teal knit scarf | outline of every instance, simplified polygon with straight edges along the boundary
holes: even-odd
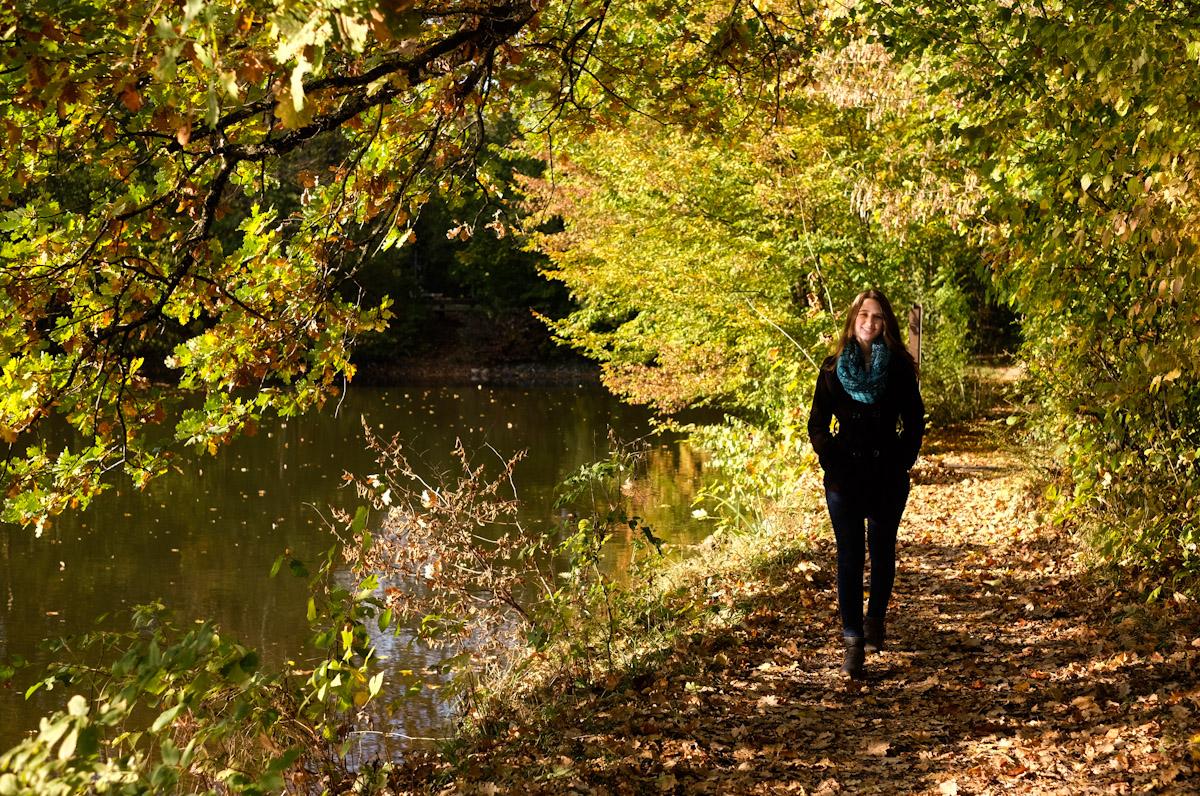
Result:
[[[842,351],[837,364],[837,375],[847,393],[855,400],[868,404],[874,404],[885,388],[891,353],[886,344],[879,340],[873,343],[871,353],[871,368],[867,369],[857,342],[852,338]]]

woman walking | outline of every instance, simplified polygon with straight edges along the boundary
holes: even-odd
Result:
[[[924,407],[918,387],[916,365],[900,340],[900,329],[890,304],[882,292],[872,289],[859,294],[852,303],[833,355],[826,359],[819,370],[808,426],[809,438],[822,466],[827,504],[837,546],[837,592],[845,643],[845,658],[840,672],[853,678],[861,678],[866,652],[878,652],[884,645],[886,612],[894,584],[897,530],[909,492],[909,470],[916,461],[925,431]],[[863,583],[865,556],[869,549],[871,564],[869,595],[865,619],[863,612]],[[831,433],[831,423],[837,419],[837,433]]]

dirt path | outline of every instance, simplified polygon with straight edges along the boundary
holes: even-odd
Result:
[[[507,738],[471,751],[461,765],[463,777],[443,793],[584,794],[1047,794],[1200,793],[1200,623],[1194,604],[1171,601],[1153,606],[1123,603],[1122,595],[1088,582],[1067,541],[1039,522],[1014,462],[971,438],[931,440],[919,466],[901,534],[900,567],[887,651],[869,658],[866,680],[848,683],[836,674],[841,652],[833,585],[833,552],[829,541],[818,541],[810,561],[789,560],[766,581],[726,584],[712,595],[747,607],[748,619],[725,632],[675,647],[666,664],[613,690],[591,692],[555,719],[556,733],[539,737],[537,727],[512,727]]]

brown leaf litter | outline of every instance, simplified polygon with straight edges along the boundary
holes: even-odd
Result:
[[[765,578],[723,585],[730,598],[746,609],[744,621],[723,631],[682,639],[653,673],[623,678],[614,690],[601,684],[560,699],[557,716],[527,726],[513,723],[503,735],[470,741],[453,768],[429,754],[412,756],[392,780],[393,792],[457,794],[805,794],[819,796],[838,794],[1200,794],[1200,611],[1182,596],[1147,605],[1086,573],[1070,535],[1042,521],[1020,465],[975,435],[932,438],[919,464],[900,536],[898,574],[885,651],[869,657],[864,681],[845,681],[836,674],[841,652],[830,533],[817,535],[809,558],[767,571]],[[803,521],[827,525],[821,511]]]

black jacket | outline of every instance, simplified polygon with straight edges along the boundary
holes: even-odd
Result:
[[[925,411],[915,374],[896,365],[889,368],[888,380],[883,393],[874,404],[862,403],[849,396],[837,375],[834,357],[828,357],[819,372],[808,424],[809,438],[824,471],[826,489],[841,493],[908,485],[908,471],[916,461],[925,432]],[[838,425],[837,434],[831,433],[831,423],[836,418]]]

